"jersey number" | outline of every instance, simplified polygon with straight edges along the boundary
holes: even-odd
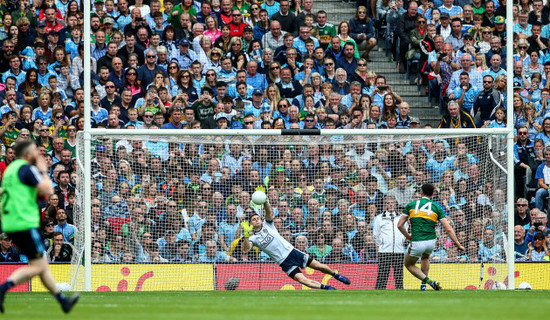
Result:
[[[420,201],[416,203],[415,214],[418,215],[420,210],[421,211],[424,212],[429,216],[433,213],[432,208],[432,203],[430,202],[428,202],[421,207],[419,209],[420,203]]]

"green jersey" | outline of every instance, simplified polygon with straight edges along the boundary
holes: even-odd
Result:
[[[422,198],[408,204],[404,209],[404,214],[409,216],[411,228],[411,241],[418,241],[431,240],[436,238],[435,227],[436,224],[439,219],[445,218],[445,214],[441,207],[431,200],[427,198]]]
[[[10,164],[4,173],[2,184],[2,202],[1,219],[0,221],[3,232],[15,232],[27,230],[40,227],[40,222],[41,218],[39,208],[37,204],[37,197],[38,191],[36,186],[30,186],[23,183],[19,176],[19,172],[22,167],[29,164],[25,160],[17,159]]]
[[[322,42],[326,43],[330,43],[331,38],[335,36],[336,35],[336,31],[335,26],[329,23],[327,23],[322,27],[321,27],[317,25],[315,27],[317,31],[319,40]]]
[[[1,139],[2,143],[7,147],[12,145],[16,140],[17,139],[20,132],[21,131],[16,128],[11,129],[13,130],[6,130],[4,134]],[[4,128],[5,127],[0,127],[0,129]]]

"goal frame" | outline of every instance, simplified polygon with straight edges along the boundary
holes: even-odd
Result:
[[[443,137],[450,136],[488,136],[505,135],[507,143],[506,157],[507,193],[507,217],[509,222],[514,220],[514,162],[513,155],[514,133],[507,128],[479,129],[403,129],[383,130],[361,129],[349,130],[329,129],[295,130],[276,129],[260,130],[226,130],[215,129],[195,130],[179,130],[175,129],[157,130],[138,129],[134,130],[114,129],[91,129],[87,132],[78,133],[83,136],[85,154],[91,154],[91,143],[94,136],[103,136],[108,135],[112,137],[135,136],[142,136],[146,135],[158,137],[177,136],[287,136],[291,135],[310,136],[379,136],[383,135],[414,136],[434,135]],[[83,160],[77,156],[77,162],[84,167],[83,188],[84,229],[85,236],[84,243],[84,291],[92,291],[91,236],[91,197],[91,156],[85,156]],[[508,289],[515,289],[514,277],[515,269],[514,241],[507,241],[507,251],[506,260],[508,280]],[[506,237],[511,240],[514,236],[514,223],[507,223]],[[492,158],[491,159],[501,170],[505,169]]]

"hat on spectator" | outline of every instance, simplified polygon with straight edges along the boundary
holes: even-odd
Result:
[[[5,240],[9,239],[8,235],[5,233],[0,233],[0,240]]]
[[[444,12],[443,11],[440,15],[440,19],[450,19],[450,17],[448,13]]]
[[[48,35],[55,36],[59,36],[59,32],[54,29],[52,29],[48,34]]]
[[[419,118],[415,117],[411,117],[411,121],[410,122],[411,124],[414,123],[420,124],[420,122]]]
[[[96,152],[105,152],[106,150],[106,149],[105,145],[97,145],[96,148]]]
[[[245,108],[244,116],[254,115],[254,112],[251,110],[246,110]]]
[[[95,3],[102,2],[103,4],[104,0],[94,0]]]
[[[245,26],[243,29],[243,33],[246,32],[253,32],[253,28],[250,26]]]
[[[37,27],[46,27],[46,25],[47,25],[45,21],[40,21],[39,23],[38,21]]]
[[[472,40],[473,38],[473,37],[470,33],[466,33],[464,36],[464,39],[468,38],[468,39]]]
[[[523,87],[520,82],[516,81],[515,82],[514,80],[513,89],[521,89]]]
[[[253,95],[263,95],[263,91],[260,89],[254,89],[253,91]]]
[[[221,112],[216,115],[215,120],[217,121],[223,118],[227,120],[228,122],[230,119],[229,115],[223,112]]]
[[[261,109],[261,113],[271,113],[272,110],[271,109],[269,105],[270,104],[265,103],[263,105],[262,103]]]
[[[108,16],[109,17],[105,17],[103,21],[103,24],[114,24],[114,19],[112,17]]]
[[[496,24],[499,23],[497,24],[501,24],[505,23],[505,18],[502,16],[497,16],[495,19],[494,23]]]
[[[278,166],[277,168],[276,166],[275,172],[278,173],[286,173],[286,171],[284,167],[282,166]]]
[[[181,39],[178,44],[182,46],[190,46],[190,44],[189,40],[185,39]]]

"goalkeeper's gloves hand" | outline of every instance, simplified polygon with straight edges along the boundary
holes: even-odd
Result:
[[[243,221],[241,224],[241,225],[243,228],[244,237],[248,238],[250,236],[250,232],[251,232],[253,228],[249,223],[248,221]]]

